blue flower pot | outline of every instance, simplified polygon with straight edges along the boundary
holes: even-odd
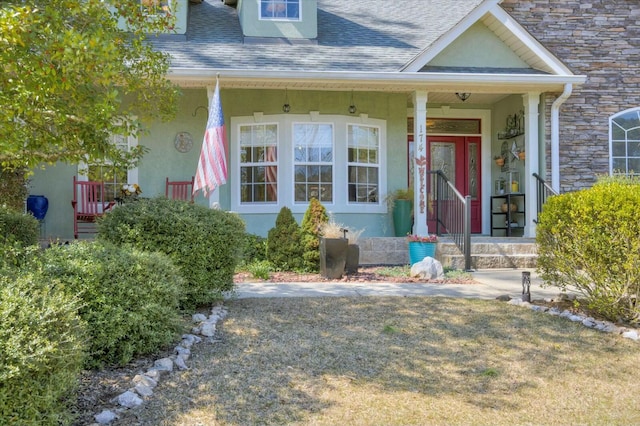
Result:
[[[430,257],[435,258],[435,254],[436,248],[437,243],[425,242],[409,242],[409,252],[410,262],[411,266],[421,261],[426,257]]]
[[[30,195],[27,199],[27,210],[38,220],[43,220],[48,210],[48,200],[45,196],[41,195]]]

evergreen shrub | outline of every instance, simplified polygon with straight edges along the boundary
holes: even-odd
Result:
[[[108,243],[90,242],[78,242],[73,244],[54,246],[43,253],[43,273],[45,280],[58,278],[69,293],[77,296],[83,302],[78,312],[87,325],[90,338],[90,356],[87,361],[87,368],[99,368],[105,365],[124,365],[137,356],[153,353],[177,339],[182,324],[179,308],[180,295],[184,285],[183,277],[167,256],[160,253],[149,253],[125,246],[119,247]]]
[[[245,233],[245,225],[238,215],[182,201],[163,198],[144,199],[119,206],[101,220],[98,224],[98,239],[119,245],[130,244],[144,251],[159,251],[168,255],[181,272],[187,282],[183,307],[188,309],[220,299],[223,292],[233,289],[233,276],[241,255],[242,243]]]
[[[71,424],[73,416],[71,411],[76,399],[76,388],[85,357],[85,328],[77,313],[81,302],[63,287],[59,281],[41,276],[34,266],[33,271],[22,270],[19,274],[6,275],[0,271],[0,355],[0,425],[52,425]]]
[[[255,262],[266,261],[267,239],[261,236],[249,233],[245,233],[242,245],[243,248],[242,253],[242,264],[246,265]]]
[[[303,255],[304,269],[309,272],[318,272],[320,263],[319,245],[320,233],[322,226],[328,222],[329,218],[326,209],[316,198],[312,198],[302,220],[301,227],[301,242],[303,249]]]
[[[600,181],[591,188],[555,196],[548,199],[540,216],[540,222],[537,227],[538,267],[544,280],[562,289],[575,288],[583,295],[587,307],[613,321],[621,320],[633,323],[640,323],[640,214],[640,184],[638,180],[623,178],[609,178]]]
[[[276,219],[275,227],[269,230],[267,240],[267,259],[273,266],[276,270],[285,271],[295,271],[303,269],[303,249],[301,242],[300,228],[289,207],[282,207]]]

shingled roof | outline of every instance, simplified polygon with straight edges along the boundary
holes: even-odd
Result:
[[[224,5],[220,0],[205,0],[202,4],[191,5],[186,39],[159,38],[153,43],[172,57],[172,68],[248,70],[397,72],[417,55],[450,30],[484,0],[318,0],[318,33],[317,44],[259,43],[244,43],[236,8]]]

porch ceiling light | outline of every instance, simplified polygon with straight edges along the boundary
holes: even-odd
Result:
[[[288,113],[290,112],[290,105],[288,99],[288,92],[286,88],[285,91],[285,103],[284,103],[282,108],[283,112]]]
[[[357,108],[354,103],[353,96],[353,90],[351,93],[351,100],[350,104],[348,108],[349,113],[351,114],[355,114],[357,110]]]
[[[471,93],[461,92],[455,92],[456,96],[463,102],[465,102],[471,95]]]

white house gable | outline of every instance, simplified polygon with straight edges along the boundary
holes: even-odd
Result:
[[[477,22],[450,44],[430,61],[428,65],[434,67],[466,67],[499,68],[531,68],[531,65],[526,62],[520,57],[508,46],[491,30],[482,22]]]
[[[471,72],[470,68],[495,69],[509,69],[516,73],[526,69],[535,70],[531,73],[544,73],[552,75],[574,75],[563,63],[544,47],[494,1],[486,1],[453,28],[411,60],[401,71],[410,72],[429,71],[433,67],[440,69],[446,67],[448,71]]]

